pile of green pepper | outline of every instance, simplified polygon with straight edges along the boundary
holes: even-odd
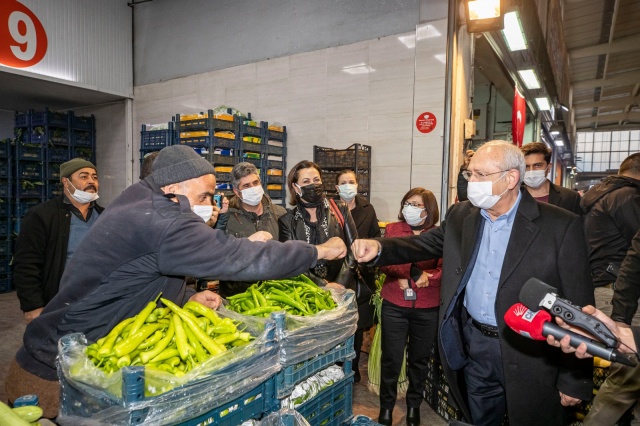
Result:
[[[108,374],[127,366],[143,365],[147,368],[153,368],[171,373],[179,377],[214,355],[224,352],[229,348],[248,344],[254,337],[247,332],[242,332],[230,318],[221,318],[212,310],[196,302],[190,301],[181,308],[170,301],[162,298],[165,308],[156,308],[156,301],[149,302],[145,308],[135,317],[126,319],[119,323],[104,337],[87,347],[86,352],[90,360]]]
[[[305,275],[300,275],[291,279],[269,280],[253,284],[243,293],[227,297],[230,303],[227,308],[244,315],[268,317],[272,312],[283,310],[293,315],[309,316],[321,311],[334,309],[336,305],[330,292],[320,288]]]

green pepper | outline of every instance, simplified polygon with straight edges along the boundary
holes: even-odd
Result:
[[[248,298],[252,297],[250,293],[251,292],[243,292],[245,293],[240,293],[235,295],[229,296],[225,299],[230,300],[234,300]]]
[[[116,344],[113,349],[116,356],[120,357],[133,351],[146,339],[158,329],[162,325],[155,323],[142,326],[138,331],[132,333],[125,339]]]
[[[183,309],[186,309],[198,314],[208,319],[215,325],[220,322],[220,317],[211,309],[197,302],[193,301],[189,301],[184,305]]]
[[[140,349],[145,349],[150,347],[154,345],[159,342],[162,338],[163,337],[163,333],[161,330],[157,330],[152,336],[148,338],[144,341],[137,347]]]
[[[151,350],[143,352],[139,355],[143,364],[147,363],[153,358],[160,354],[164,350],[165,350],[170,343],[174,337],[175,331],[175,327],[172,321],[169,325],[169,327],[165,335]]]
[[[185,361],[189,355],[190,351],[190,347],[187,341],[187,336],[185,331],[183,325],[182,321],[179,315],[174,314],[172,318],[174,325],[175,329],[176,345],[178,349],[180,356]]]
[[[160,362],[176,356],[180,355],[178,350],[174,348],[167,348],[159,353],[158,355],[149,361],[149,363],[153,363],[152,364]]]
[[[156,307],[156,301],[150,301],[145,307],[135,318],[134,322],[133,322],[130,331],[129,329],[129,334],[135,333],[145,322],[149,316],[153,311]]]
[[[191,331],[188,327],[184,329],[188,339],[195,351],[196,359],[197,357],[198,362],[204,362],[208,357],[200,342]]]
[[[262,307],[249,310],[243,312],[243,315],[254,316],[256,316],[282,310],[282,308],[278,306],[266,306]]]
[[[271,294],[266,296],[267,300],[274,300],[285,304],[297,309],[303,313],[308,314],[307,310],[303,305],[296,301],[285,295]]]
[[[182,309],[169,300],[162,299],[163,303],[171,309],[176,314],[178,314],[191,330],[205,348],[210,354],[215,355],[220,353],[226,351],[226,348],[216,342],[200,329],[193,319]]]
[[[261,306],[256,293],[258,292],[255,290],[256,289],[252,287],[249,289],[252,295],[252,299],[256,307],[260,307]]]
[[[213,340],[218,343],[222,345],[233,342],[234,340],[238,339],[240,334],[239,332],[234,332],[236,333],[223,334],[216,337]]]
[[[213,326],[211,329],[212,332],[216,334],[226,334],[233,333],[237,331],[237,327],[234,325],[216,325],[218,326]]]
[[[128,325],[134,321],[134,318],[129,318],[124,320],[114,327],[111,331],[106,337],[103,343],[97,353],[98,358],[103,358],[107,357],[112,353],[113,347],[117,338],[124,328]]]

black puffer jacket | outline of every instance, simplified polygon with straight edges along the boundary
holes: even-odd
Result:
[[[633,238],[632,244],[620,268],[620,272],[616,281],[616,286],[612,301],[613,308],[611,316],[612,319],[623,322],[630,325],[635,314],[638,308],[638,301],[640,297],[640,229]]]
[[[347,288],[355,290],[355,275],[356,261],[349,249],[347,256],[343,259],[324,262],[327,268],[326,280],[316,274],[313,269],[308,271],[309,277],[320,286],[324,285],[328,282],[335,282],[341,284]],[[279,219],[279,240],[282,242],[296,240],[307,241],[304,221],[302,211],[303,207],[298,205],[289,211]],[[328,201],[326,199],[323,207],[322,207],[324,215],[327,219],[328,231],[328,235],[327,239],[334,237],[339,237],[348,245],[343,228],[340,225],[337,219],[330,210]],[[355,230],[356,228],[347,205],[341,201],[336,201],[341,212],[350,229]]]
[[[625,256],[634,236],[640,227],[640,181],[627,176],[609,176],[586,192],[581,201],[581,207],[585,214],[583,218],[586,237],[589,248],[589,256],[594,286],[606,285],[615,281],[615,276],[606,271],[607,266],[611,263],[619,268]]]

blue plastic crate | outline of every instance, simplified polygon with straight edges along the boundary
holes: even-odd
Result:
[[[37,163],[25,162],[18,165],[18,173],[17,175],[18,179],[43,179],[42,163]]]
[[[257,136],[259,137],[262,136],[263,128],[261,127],[256,126],[252,126],[241,124],[240,127],[240,133],[244,135]]]
[[[42,202],[41,201],[37,199],[32,199],[28,200],[20,200],[16,201],[16,216],[18,217],[22,217],[26,214],[29,209],[38,205]]]
[[[11,168],[9,163],[7,162],[1,162],[0,160],[0,179],[7,179],[11,178]]]
[[[284,176],[268,175],[266,175],[266,180],[267,184],[284,184]]]
[[[64,128],[68,128],[69,124],[69,114],[65,112],[52,112],[46,108],[43,112],[32,112],[30,115],[31,126],[51,126]]]
[[[284,164],[283,161],[269,160],[264,160],[266,161],[265,168],[270,169],[282,169],[284,168]]]
[[[141,150],[152,151],[159,150],[174,143],[175,135],[172,121],[168,125],[168,129],[152,130],[146,130],[146,126],[142,124],[141,139]]]
[[[9,239],[1,239],[0,242],[0,256],[11,256],[13,249],[13,243],[12,245],[13,240]]]
[[[7,200],[0,199],[0,217],[11,217],[12,215],[11,203]]]
[[[8,256],[1,256],[0,259],[0,277],[2,276],[9,275],[11,272],[11,261],[12,259],[10,255]]]
[[[268,129],[268,133],[267,134],[269,139],[277,140],[281,141],[285,141],[286,137],[286,127],[284,127],[284,131],[282,132],[277,131]]]
[[[71,112],[71,127],[78,130],[93,131],[95,124],[95,120],[94,116],[76,116]]]
[[[212,121],[212,129],[217,130],[223,130],[236,131],[237,122],[234,120],[224,120],[213,118]]]
[[[303,362],[295,365],[283,367],[281,371],[276,375],[277,379],[277,395],[279,399],[283,398],[289,395],[297,384],[314,374],[338,362],[343,362],[343,370],[346,376],[352,371],[351,360],[355,358],[354,343],[354,337],[350,336],[346,341],[341,343],[325,353]]]
[[[359,416],[355,416],[355,417],[351,423],[352,426],[381,426],[380,424],[374,421],[368,417],[363,415],[357,415]]]
[[[210,110],[206,113],[208,114],[200,113],[207,116],[190,120],[181,120],[181,116],[177,114],[175,122],[177,123],[176,127],[178,132],[197,130],[203,130],[210,129],[212,124],[213,111]]]
[[[48,163],[47,165],[47,169],[46,173],[47,179],[51,180],[55,180],[59,181],[60,179],[60,164],[56,163]]]
[[[17,156],[19,160],[24,160],[43,161],[43,149],[42,145],[36,144],[31,145],[29,144],[18,144],[17,149]]]
[[[285,154],[285,149],[283,146],[279,146],[270,144],[266,144],[266,153],[269,155],[273,155],[284,156]]]
[[[251,152],[260,153],[264,152],[264,145],[260,144],[242,141],[241,144],[241,150],[244,152]]]
[[[7,219],[4,219],[0,220],[0,237],[5,238],[7,238],[11,236],[12,228],[12,222],[11,220],[6,218]]]
[[[49,148],[47,151],[48,161],[59,162],[65,162],[70,160],[70,150],[67,148]]]
[[[15,127],[27,127],[29,124],[29,114],[25,113],[16,113],[14,123]]]
[[[32,187],[22,187],[22,185],[18,183],[17,196],[20,198],[37,198],[41,199],[44,197],[44,193],[45,187],[42,185],[35,185]]]
[[[59,196],[63,194],[64,190],[64,188],[61,183],[57,183],[53,184],[49,184],[47,188],[47,199],[51,199]]]
[[[234,156],[224,156],[226,155],[213,154],[212,157],[212,163],[217,166],[218,165],[223,165],[234,166],[238,161],[238,157]]]
[[[217,182],[230,182],[233,174],[229,173],[217,172],[215,173]]]
[[[33,129],[30,136],[30,143],[37,143],[43,145],[55,144],[56,145],[69,145],[69,137],[68,130],[64,129],[56,128],[51,128],[47,127],[43,128],[38,126],[44,133],[37,132]]]
[[[0,197],[5,198],[11,197],[11,186],[9,182],[7,181],[0,181]]]
[[[211,143],[212,148],[232,149],[236,149],[236,144],[237,142],[233,139],[223,138],[214,136],[213,138],[212,136],[212,145]]]
[[[72,153],[72,158],[80,158],[84,159],[88,161],[93,161],[93,150],[89,148],[79,147],[74,147]]]
[[[6,275],[8,276],[1,276],[0,279],[0,293],[8,292],[13,290],[12,279],[11,275]]]
[[[0,158],[6,158],[10,157],[11,151],[11,143],[9,139],[8,139],[4,141],[0,141]]]
[[[94,140],[93,133],[88,131],[76,131],[74,130],[72,134],[72,145],[78,147],[92,147]]]
[[[13,232],[16,236],[20,233],[21,223],[21,219],[13,219]]]
[[[199,136],[201,137],[183,138],[179,138],[179,144],[188,146],[193,147],[198,147],[203,148],[201,147],[211,148],[211,136]]]
[[[352,390],[354,373],[351,372],[338,382],[321,391],[318,395],[300,405],[295,409],[313,426],[339,426],[350,422],[352,418]]]

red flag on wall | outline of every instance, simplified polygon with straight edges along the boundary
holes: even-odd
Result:
[[[514,97],[512,113],[512,128],[513,144],[521,148],[523,141],[523,137],[526,121],[526,106],[525,99],[516,86],[514,93]]]

